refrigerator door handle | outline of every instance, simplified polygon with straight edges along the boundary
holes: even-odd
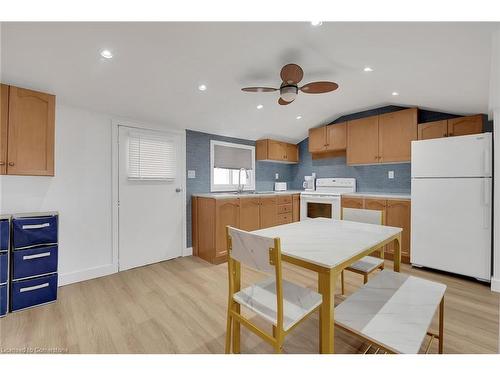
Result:
[[[489,151],[486,147],[483,151],[483,171],[485,176],[490,176],[491,174],[491,163]]]
[[[488,229],[490,225],[491,217],[490,218],[491,213],[490,200],[491,195],[490,186],[491,180],[487,178],[483,178],[483,227],[484,229]]]

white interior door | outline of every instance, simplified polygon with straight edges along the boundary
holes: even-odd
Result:
[[[119,126],[118,165],[118,228],[119,264],[120,271],[182,256],[184,225],[183,190],[183,166],[185,157],[181,135],[146,130],[123,126]]]

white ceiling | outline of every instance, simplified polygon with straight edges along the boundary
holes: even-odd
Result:
[[[411,105],[461,114],[488,113],[491,32],[498,28],[498,23],[325,23],[318,28],[305,23],[3,23],[1,36],[2,80],[7,83],[54,93],[60,102],[132,119],[163,124],[168,127],[185,128],[251,139],[269,137],[298,142],[306,136],[307,129],[330,121],[344,114],[388,104]],[[300,94],[295,102],[287,106],[277,105],[278,93],[243,93],[240,87],[260,85],[279,87],[279,71],[283,65],[291,62],[300,64],[305,71],[303,83],[318,80],[333,80],[341,86],[336,92],[319,95]],[[101,48],[108,48],[114,52],[113,60],[104,60],[98,55]],[[209,87],[205,92],[198,91],[197,86],[203,82]],[[362,72],[366,64],[375,70],[371,73]],[[391,96],[392,91],[399,91],[400,97]],[[256,104],[263,104],[264,108],[257,111]],[[295,120],[300,113],[302,120]]]

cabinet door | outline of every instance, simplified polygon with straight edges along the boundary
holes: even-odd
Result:
[[[299,160],[299,158],[298,145],[290,144],[286,144],[286,161],[291,162],[298,162]]]
[[[364,202],[363,198],[347,197],[342,197],[341,200],[341,204],[342,208],[353,208],[362,209],[364,206]]]
[[[410,109],[384,114],[379,116],[379,162],[406,162],[411,160],[411,141],[417,140],[417,108]]]
[[[419,124],[418,127],[418,140],[432,139],[436,138],[447,137],[447,128],[448,120],[442,120],[440,121],[435,121],[427,123]]]
[[[278,221],[277,204],[277,197],[261,197],[260,216],[260,227],[263,228],[271,227],[277,225]]]
[[[216,199],[216,218],[215,216],[216,223],[216,257],[225,256],[227,253],[226,228],[227,225],[238,228],[239,226],[239,199]]]
[[[240,205],[239,216],[240,214],[239,223],[239,228],[246,231],[251,231],[256,230],[260,228],[260,198],[240,198]]]
[[[379,148],[378,135],[379,129],[378,116],[373,116],[347,122],[347,164],[371,164],[379,162]]]
[[[407,200],[387,200],[387,206],[386,225],[403,228],[401,246],[402,261],[408,264],[410,257],[410,229],[411,227],[410,223],[411,213],[411,201]],[[394,244],[390,243],[386,248],[389,253],[393,253],[394,249]]]
[[[295,222],[300,221],[300,195],[298,194],[294,194],[292,197],[292,221]]]
[[[322,152],[326,150],[326,127],[317,128],[309,129],[309,133],[308,148],[310,153]]]
[[[365,198],[364,203],[364,208],[369,210],[373,210],[382,211],[383,213],[383,220],[382,224],[385,224],[386,208],[386,200],[378,199]]]
[[[8,158],[7,173],[17,175],[39,175],[54,176],[54,170],[55,96],[10,86],[9,93],[8,149]]]
[[[334,124],[326,126],[326,136],[327,142],[326,151],[332,151],[345,150],[347,146],[347,122],[342,123]]]
[[[456,118],[448,120],[448,136],[458,136],[465,135],[482,133],[483,129],[483,122],[482,115],[476,115],[474,116],[469,116]]]
[[[287,145],[282,142],[272,140],[268,140],[268,158],[272,160],[283,161],[287,160],[286,159],[286,146]]]
[[[9,92],[9,86],[0,83],[0,174],[6,174],[7,170],[7,146],[8,124],[8,114]]]

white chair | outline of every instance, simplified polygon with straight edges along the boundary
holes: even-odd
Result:
[[[301,321],[320,307],[322,300],[321,295],[314,291],[292,283],[282,279],[280,239],[264,237],[227,226],[229,285],[229,293],[226,340],[225,349],[226,354],[231,352],[231,341],[234,353],[239,353],[240,349],[240,323],[274,347],[277,353],[281,352],[285,336]],[[273,276],[239,291],[241,269],[241,264]],[[241,314],[240,307],[241,305],[251,310],[273,325],[273,334],[271,335],[259,328]]]
[[[342,220],[346,220],[371,224],[383,225],[384,222],[383,211],[378,210],[374,210],[351,208],[342,208]],[[346,270],[363,275],[363,281],[365,285],[368,281],[368,275],[378,269],[384,269],[383,249],[379,249],[383,258],[379,258],[370,256],[366,256],[345,269]],[[342,294],[345,295],[344,276],[344,269],[341,274],[341,282]]]

